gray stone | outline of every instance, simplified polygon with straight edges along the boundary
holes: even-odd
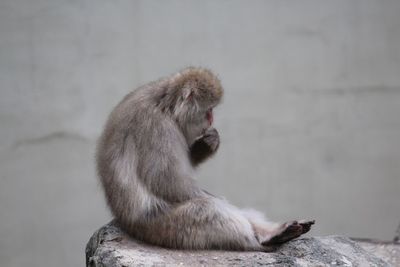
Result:
[[[133,239],[123,232],[114,222],[111,222],[94,233],[87,245],[86,250],[86,262],[87,266],[95,267],[150,266],[178,265],[185,266],[263,266],[267,265],[274,266],[387,266],[396,265],[395,261],[389,264],[384,257],[380,257],[373,253],[374,251],[369,252],[356,242],[341,236],[311,237],[301,238],[287,243],[280,247],[277,251],[272,253],[250,252],[215,251],[190,251],[174,250],[151,246]]]

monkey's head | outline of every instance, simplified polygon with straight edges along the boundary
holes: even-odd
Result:
[[[219,80],[212,72],[206,69],[189,67],[171,77],[168,84],[169,89],[167,93],[174,95],[173,100],[171,114],[181,129],[189,145],[193,143],[195,139],[203,134],[205,130],[211,126],[213,122],[213,108],[220,102],[223,95],[223,89]]]

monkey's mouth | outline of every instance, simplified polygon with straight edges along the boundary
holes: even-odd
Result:
[[[206,115],[206,118],[209,124],[209,126],[211,126],[213,122],[213,111],[211,107],[208,111],[207,109]]]

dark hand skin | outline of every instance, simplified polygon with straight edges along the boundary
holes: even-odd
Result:
[[[190,148],[190,158],[193,166],[196,166],[212,155],[216,152],[219,146],[220,142],[218,131],[214,128],[208,128],[202,136],[196,140],[192,146]]]

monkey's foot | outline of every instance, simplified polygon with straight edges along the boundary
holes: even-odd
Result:
[[[303,220],[301,221],[295,221],[289,222],[282,224],[282,226],[278,228],[277,233],[273,237],[261,243],[264,246],[278,245],[284,243],[300,236],[306,233],[311,229],[311,224],[312,226],[315,222],[314,220],[310,221]]]

